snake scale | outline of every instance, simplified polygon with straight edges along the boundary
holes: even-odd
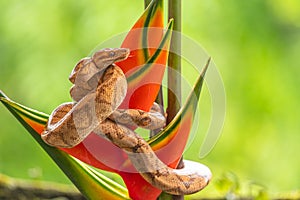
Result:
[[[129,49],[121,48],[115,48],[113,49],[103,49],[97,52],[90,58],[85,58],[79,61],[70,75],[69,80],[74,84],[70,91],[71,97],[75,102],[65,103],[57,107],[51,114],[44,131],[41,136],[44,141],[51,146],[69,148],[75,146],[85,139],[92,131],[100,136],[104,137],[126,152],[131,162],[144,179],[156,187],[168,193],[178,195],[194,193],[204,188],[208,183],[211,177],[209,169],[203,165],[190,161],[184,161],[185,165],[184,169],[174,169],[170,168],[159,159],[145,140],[128,127],[134,125],[149,129],[155,129],[163,127],[165,123],[165,118],[159,111],[159,106],[154,104],[150,112],[146,112],[134,109],[118,109],[118,107],[126,96],[127,84],[125,76],[120,68],[113,63],[126,59],[129,55]]]

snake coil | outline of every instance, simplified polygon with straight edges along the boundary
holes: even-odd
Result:
[[[86,138],[92,131],[97,134],[108,139],[114,144],[125,151],[131,162],[144,179],[156,187],[168,193],[177,195],[190,194],[197,192],[204,188],[208,183],[211,178],[211,172],[206,166],[192,161],[184,161],[185,165],[184,169],[174,169],[170,168],[158,158],[149,145],[144,139],[125,125],[136,125],[151,129],[161,128],[165,123],[164,116],[158,112],[157,105],[149,112],[145,112],[140,110],[130,109],[117,110],[118,107],[126,96],[127,84],[125,76],[120,68],[112,63],[128,58],[129,50],[121,48],[116,49],[104,49],[97,52],[90,58],[84,58],[76,65],[69,78],[74,85],[71,89],[70,93],[75,102],[65,103],[56,108],[50,116],[45,129],[41,137],[48,144],[53,146],[69,148],[75,146]]]

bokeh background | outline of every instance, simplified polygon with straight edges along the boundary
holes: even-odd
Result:
[[[222,192],[222,182],[236,182],[232,184],[250,187],[253,182],[271,193],[297,191],[300,187],[300,121],[300,91],[300,0],[251,0],[247,1],[229,0],[224,1],[210,0],[183,0],[182,13],[183,33],[201,44],[213,58],[223,79],[226,92],[226,119],[221,136],[213,150],[203,159],[199,158],[199,145],[201,145],[201,136],[197,137],[185,154],[186,158],[197,160],[206,164],[212,169],[214,176],[213,184],[205,191],[215,193]],[[101,0],[75,1],[67,0],[63,1],[55,0],[50,1],[34,0],[14,1],[0,1],[0,88],[11,98],[27,106],[49,113],[62,102],[71,101],[68,92],[71,85],[66,78],[79,59],[86,56],[100,43],[116,34],[129,30],[143,10],[143,0],[115,0],[105,1]],[[45,180],[63,183],[70,183],[64,175],[25,130],[4,107],[0,105],[0,173],[19,178]],[[199,125],[205,127],[210,117],[209,93],[204,89],[200,104],[203,111]],[[231,190],[229,185],[226,190]]]

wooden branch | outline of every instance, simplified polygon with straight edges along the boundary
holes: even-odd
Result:
[[[4,175],[0,174],[0,199],[55,199],[61,199],[84,200],[86,199],[77,189],[72,186],[62,184],[39,181],[24,180],[12,178]]]

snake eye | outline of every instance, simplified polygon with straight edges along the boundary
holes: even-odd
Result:
[[[110,57],[114,57],[115,55],[115,51],[114,53],[113,51],[109,53],[109,55]]]

